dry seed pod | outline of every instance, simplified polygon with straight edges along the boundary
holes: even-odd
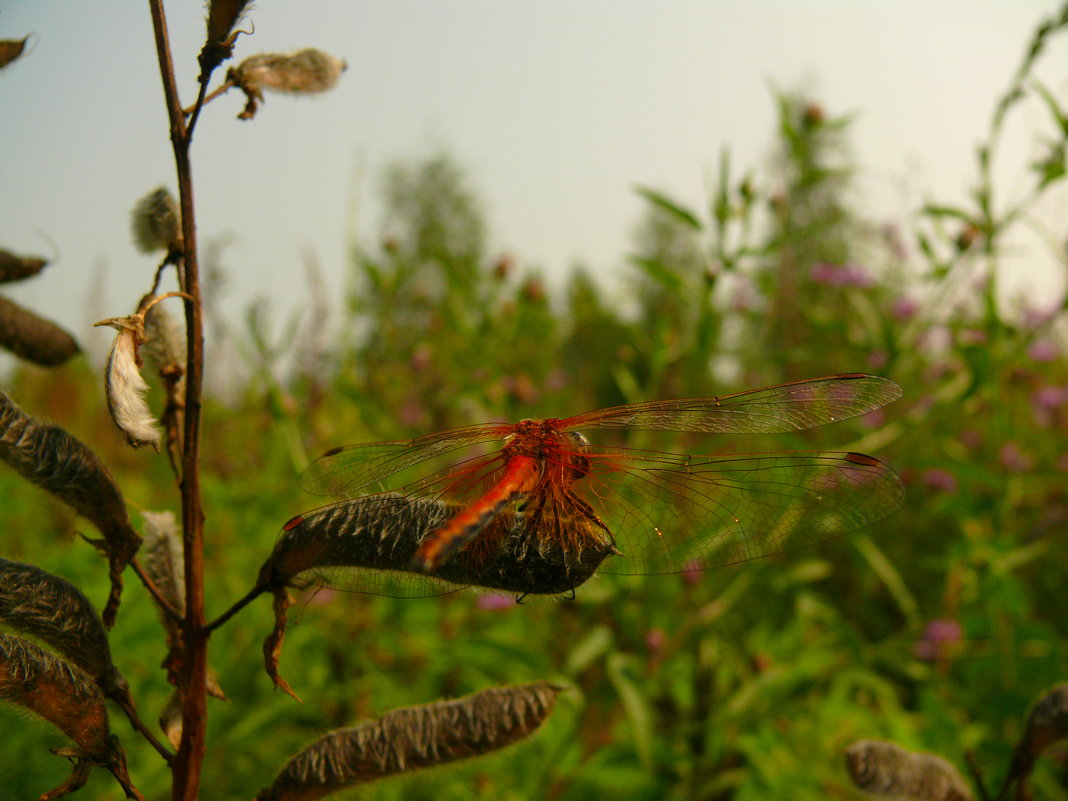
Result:
[[[174,514],[170,511],[158,512],[145,511],[141,514],[145,522],[145,534],[143,548],[143,570],[170,605],[173,610],[185,610],[184,561],[181,538]],[[177,681],[177,673],[182,663],[183,640],[181,626],[175,618],[161,609],[161,619],[167,634],[169,652],[164,664],[168,670],[168,681],[174,685]],[[213,673],[209,668],[207,679],[208,694],[221,700],[227,700]]]
[[[71,583],[37,567],[0,558],[0,621],[15,630],[32,636],[54,649],[89,674],[106,694],[122,680],[112,663],[108,641],[102,624],[88,599]]]
[[[3,68],[21,56],[24,51],[29,35],[20,40],[0,40],[0,68]]]
[[[275,626],[264,644],[265,668],[277,687],[298,698],[277,671],[290,602],[284,587],[318,584],[343,590],[407,597],[439,595],[472,585],[519,594],[557,594],[572,591],[591,577],[604,559],[615,551],[610,544],[589,548],[577,556],[565,555],[559,542],[531,543],[522,514],[504,511],[487,526],[481,538],[459,552],[430,576],[412,569],[412,558],[424,538],[462,509],[459,503],[383,492],[328,506],[293,518],[286,524],[274,550],[261,568],[256,584],[246,597],[246,601],[265,591],[274,592]]]
[[[103,696],[91,677],[81,669],[52,655],[33,643],[18,637],[0,633],[0,698],[23,706],[58,727],[89,756],[103,761],[109,750],[109,731],[107,713]]]
[[[1026,749],[1032,758],[1036,757],[1050,745],[1062,739],[1068,738],[1068,684],[1060,684],[1047,693],[1033,708],[1028,718],[1026,732],[1020,743],[1026,742]]]
[[[548,716],[561,689],[547,682],[534,682],[527,684],[481,691],[459,699],[394,710],[373,721],[350,728],[329,732],[296,755],[280,773],[271,787],[260,791],[255,801],[312,801],[353,786],[382,778],[488,753],[519,741],[534,732]]]
[[[937,755],[910,752],[892,743],[872,740],[859,740],[845,750],[847,768],[854,783],[862,791],[876,798],[909,799],[921,799],[925,801],[972,801],[973,797],[967,784],[952,764]]]
[[[22,358],[42,366],[56,366],[64,363],[79,352],[79,347],[72,336],[56,324],[33,313],[7,298],[0,295],[0,346]]]
[[[149,254],[160,251],[168,251],[177,246],[181,239],[181,230],[179,209],[176,200],[166,187],[159,187],[141,198],[134,207],[131,213],[131,230],[135,246],[143,253]]]
[[[124,502],[112,477],[92,452],[82,443],[60,427],[45,423],[24,413],[5,393],[0,392],[0,458],[31,482],[54,495],[92,522],[103,535],[103,542],[95,543],[107,554],[112,589],[103,613],[104,623],[109,629],[114,622],[122,587],[122,573],[140,545],[141,538],[132,528]]]
[[[251,119],[255,115],[259,102],[263,100],[263,90],[301,94],[312,94],[324,92],[334,87],[347,66],[345,62],[319,50],[308,48],[293,54],[259,54],[246,59],[228,72],[228,81],[238,87],[247,95],[247,105],[238,118]]]
[[[108,355],[105,372],[106,400],[111,417],[132,447],[139,447],[149,443],[159,452],[161,436],[156,419],[148,407],[145,396],[149,388],[140,371],[143,364],[138,351],[145,338],[142,315],[133,315],[123,318],[115,318],[99,322],[94,325],[110,325],[118,330]]]
[[[1005,781],[1006,788],[1016,780],[1025,785],[1039,755],[1048,747],[1059,740],[1068,738],[1068,683],[1056,686],[1034,705],[1029,715],[1024,733],[1017,744]]]
[[[38,257],[23,257],[17,256],[5,250],[0,250],[0,283],[19,281],[37,274],[47,265],[47,261]]]
[[[489,523],[481,536],[428,576],[412,567],[412,559],[424,538],[463,509],[459,502],[382,492],[335,504],[295,517],[287,523],[270,557],[261,569],[257,585],[264,590],[291,585],[300,587],[317,584],[342,590],[406,597],[438,595],[471,585],[521,594],[557,594],[569,592],[586,582],[614,549],[611,545],[592,546],[578,554],[565,552],[559,541],[532,541],[523,514],[505,510]]]
[[[201,67],[200,81],[206,82],[212,71],[225,60],[231,57],[235,41],[240,31],[234,31],[250,4],[250,0],[209,0],[206,40],[198,59]]]

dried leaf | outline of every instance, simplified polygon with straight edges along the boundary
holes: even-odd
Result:
[[[108,556],[112,589],[103,613],[104,625],[109,628],[113,625],[122,588],[122,573],[140,545],[141,538],[132,528],[124,502],[114,480],[104,466],[86,446],[59,426],[45,423],[22,412],[6,393],[0,392],[0,458],[31,482],[51,493],[88,519],[100,530],[104,538],[98,545]]]
[[[0,250],[0,283],[15,282],[37,274],[47,265],[47,261],[38,257],[17,256],[5,250]]]
[[[910,752],[892,743],[872,740],[860,740],[848,747],[845,752],[847,768],[854,783],[862,791],[876,798],[908,798],[926,801],[972,801],[973,797],[970,788],[952,764],[937,755]]]
[[[0,296],[0,346],[9,350],[17,356],[42,366],[56,366],[64,363],[79,352],[79,347],[72,336],[56,324],[31,312],[5,297]]]
[[[20,40],[0,40],[0,70],[21,56],[24,51],[29,35]]]
[[[561,689],[547,682],[534,683],[480,691],[459,699],[394,710],[373,721],[351,728],[329,732],[296,755],[279,774],[272,786],[261,791],[256,801],[311,801],[362,783],[492,752],[527,737],[547,718]]]
[[[293,602],[288,593],[282,588],[273,590],[273,606],[275,617],[275,625],[263,644],[263,651],[266,671],[277,688],[282,690],[299,702],[301,700],[285,679],[280,676],[278,666],[286,630],[286,612]]]

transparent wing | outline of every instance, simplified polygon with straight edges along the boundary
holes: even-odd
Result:
[[[309,466],[299,479],[300,486],[308,492],[320,495],[347,496],[423,461],[474,445],[502,439],[509,433],[511,426],[506,424],[493,424],[467,427],[440,432],[405,441],[379,442],[338,447],[327,451]]]
[[[605,561],[603,572],[629,574],[656,574],[717,567],[756,559],[835,538],[887,516],[902,505],[905,490],[894,470],[871,456],[842,452],[803,452],[721,456],[687,456],[657,453],[603,451],[590,459],[594,466],[587,487],[575,486],[612,534],[622,555]]]
[[[889,379],[861,374],[843,374],[835,376],[799,381],[715,398],[669,400],[627,405],[589,412],[559,421],[563,429],[610,429],[619,428],[714,433],[778,433],[802,430],[857,416],[881,407],[901,397],[901,388]]]

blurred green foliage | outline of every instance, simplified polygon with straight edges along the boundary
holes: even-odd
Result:
[[[296,606],[281,668],[305,704],[273,691],[261,668],[260,643],[272,625],[269,604],[259,600],[213,638],[211,663],[231,701],[212,703],[204,798],[249,798],[293,752],[322,731],[383,711],[505,683],[548,678],[570,686],[542,733],[496,756],[365,789],[363,795],[386,799],[814,799],[853,797],[841,750],[858,737],[879,738],[942,754],[962,768],[969,749],[994,785],[1000,780],[1032,699],[1066,676],[1065,566],[1068,562],[1068,323],[1064,304],[1023,310],[998,297],[997,278],[1006,239],[1040,198],[1064,181],[1068,108],[1031,75],[1034,63],[1064,18],[1040,28],[977,156],[977,189],[970,207],[929,206],[896,229],[875,225],[854,208],[848,122],[802,96],[778,95],[777,157],[767,169],[739,174],[725,151],[707,210],[693,210],[650,188],[623,285],[612,286],[581,270],[558,293],[516,257],[488,255],[484,214],[456,164],[443,154],[390,171],[383,191],[388,212],[380,244],[355,251],[345,315],[338,330],[313,330],[270,347],[253,313],[245,343],[262,368],[237,400],[208,403],[204,427],[210,616],[220,612],[249,587],[282,522],[312,503],[294,487],[306,453],[347,441],[404,437],[491,419],[563,415],[630,401],[714,394],[837,372],[875,371],[903,385],[904,401],[828,430],[722,444],[751,451],[822,447],[872,451],[901,471],[910,493],[899,514],[839,542],[706,575],[595,579],[569,600],[503,604],[470,591],[417,601],[320,592]],[[166,460],[124,448],[107,419],[96,378],[82,363],[52,373],[21,367],[10,389],[24,409],[55,419],[97,450],[119,479],[133,510],[176,508]],[[75,534],[79,520],[4,471],[5,556],[34,562],[78,582],[99,603],[107,595],[105,566]],[[166,701],[161,632],[145,591],[129,580],[113,649],[147,721]],[[1016,202],[995,201],[991,167],[1008,114],[1029,100],[1050,111],[1042,160],[1031,165],[1033,184]],[[56,784],[65,767],[44,750],[62,738],[6,709],[0,713],[10,733],[0,753],[1,799],[27,797]],[[160,761],[116,714],[114,725],[130,753],[131,775],[148,797],[163,797],[170,780]],[[1050,762],[1035,781],[1044,798],[1067,798],[1063,763]],[[97,774],[80,797],[114,798],[110,777]],[[291,379],[279,378],[278,363],[293,352],[301,356]],[[720,449],[722,443],[687,440],[675,446]],[[302,338],[332,343],[319,351],[302,347]]]

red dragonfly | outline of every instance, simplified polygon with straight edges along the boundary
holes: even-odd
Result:
[[[558,593],[573,589],[598,569],[608,573],[651,574],[697,570],[756,559],[841,535],[887,516],[901,505],[905,491],[893,470],[873,457],[855,453],[814,451],[717,455],[695,455],[592,444],[583,431],[640,430],[728,434],[795,432],[861,415],[900,398],[902,390],[891,380],[862,374],[845,374],[801,381],[714,398],[654,401],[596,410],[570,417],[469,426],[402,441],[352,445],[327,450],[301,477],[302,486],[314,493],[350,497],[425,461],[491,442],[500,446],[395,490],[362,496],[292,519],[283,534],[292,537],[319,527],[336,539],[375,531],[377,555],[365,565],[374,571],[424,573],[458,585],[473,584],[525,592]],[[427,594],[424,585],[408,583],[388,594]],[[364,579],[359,589],[376,592],[377,581]],[[320,572],[318,583],[343,584]],[[398,537],[408,544],[381,543]],[[358,547],[353,539],[344,559]]]

